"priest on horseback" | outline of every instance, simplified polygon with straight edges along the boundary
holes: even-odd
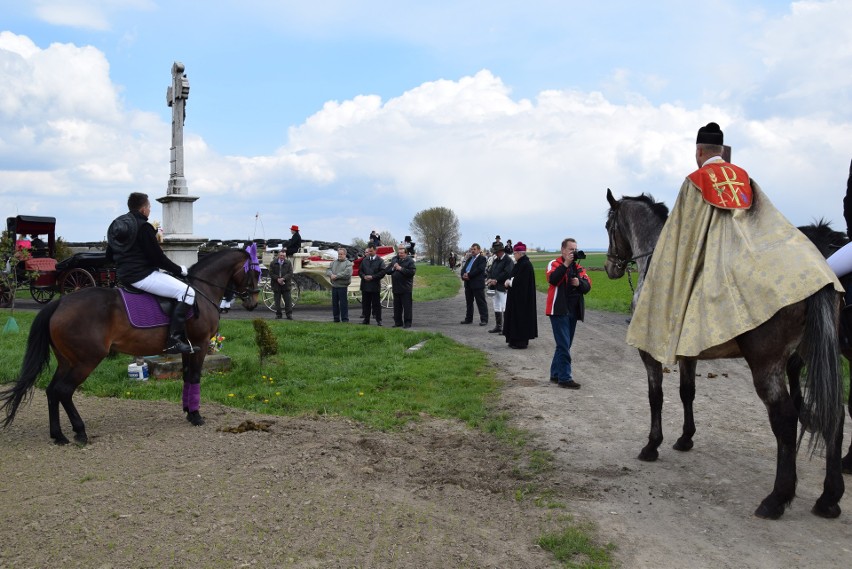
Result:
[[[159,271],[163,269],[174,275],[188,276],[187,267],[177,265],[166,256],[156,239],[156,229],[147,221],[152,207],[147,194],[134,192],[129,195],[127,203],[129,212],[115,219],[108,229],[107,257],[115,260],[118,279],[126,285],[154,295],[175,299],[176,303],[172,313],[165,353],[174,354],[189,354],[200,348],[191,346],[186,339],[186,316],[195,299],[195,291],[191,286],[169,274]]]
[[[698,169],[685,178],[671,214],[661,232],[627,334],[627,343],[651,354],[658,362],[673,362],[679,357],[695,357],[734,340],[738,336],[763,324],[782,308],[801,301],[828,285],[842,293],[842,287],[814,245],[773,206],[766,195],[744,169],[723,159],[723,131],[712,121],[698,130],[695,154]]]

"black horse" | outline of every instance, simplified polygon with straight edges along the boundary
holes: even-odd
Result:
[[[824,220],[820,220],[812,224],[798,227],[817,247],[824,256],[828,257],[850,241],[846,234],[832,229],[829,223]],[[842,312],[840,320],[840,350],[844,357],[852,364],[852,309],[847,309]],[[800,408],[802,395],[799,380],[804,363],[799,357],[795,356],[788,362],[787,371],[791,392],[798,409]],[[852,474],[852,442],[851,440],[849,450],[842,460],[843,473]],[[852,288],[852,273],[841,278],[841,283],[848,292]],[[852,419],[852,386],[851,384],[847,406],[849,414]],[[850,373],[850,381],[852,381],[852,367]]]
[[[130,324],[118,289],[86,288],[48,304],[36,315],[30,330],[23,362],[16,383],[0,393],[0,410],[5,410],[4,428],[12,422],[21,404],[31,392],[39,376],[49,362],[51,350],[57,359],[57,368],[47,388],[50,434],[56,444],[68,444],[68,440],[62,432],[59,420],[60,403],[69,417],[77,443],[85,444],[88,440],[83,421],[72,401],[73,394],[111,350],[129,354],[160,354],[166,341],[167,327],[135,328]],[[218,303],[226,291],[233,291],[243,298],[244,305],[249,311],[257,307],[258,273],[250,256],[246,251],[233,249],[210,254],[191,267],[188,278],[199,296],[195,317],[187,321],[186,334],[192,344],[206,348],[219,323]],[[201,372],[207,350],[203,349],[192,354],[183,354],[184,409],[190,422],[196,426],[204,423],[195,403],[188,402],[190,388],[194,387],[199,399]]]
[[[737,337],[731,342],[703,353],[697,358],[679,358],[680,395],[684,408],[684,420],[682,434],[673,447],[685,452],[692,448],[695,426],[693,414],[696,360],[743,357],[751,370],[756,391],[767,408],[771,427],[777,442],[777,467],[774,488],[754,512],[758,517],[778,519],[795,496],[796,481],[797,427],[799,419],[825,442],[826,472],[822,494],[811,509],[814,514],[830,519],[840,515],[839,501],[845,491],[841,465],[843,424],[842,385],[839,368],[837,328],[838,296],[830,285],[804,300],[783,308],[765,323]],[[668,208],[647,195],[616,200],[608,189],[607,198],[610,208],[606,225],[609,241],[605,270],[610,278],[621,278],[632,260],[638,264],[639,277],[633,303],[639,298],[651,257],[668,214]],[[638,350],[647,372],[652,420],[648,443],[639,454],[640,460],[653,461],[658,458],[658,448],[662,442],[662,365],[645,352]],[[797,406],[787,389],[784,372],[794,351],[802,354],[807,368],[806,389]]]

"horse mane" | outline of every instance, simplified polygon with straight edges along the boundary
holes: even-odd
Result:
[[[648,207],[657,218],[659,221],[664,222],[668,219],[669,209],[664,202],[657,202],[651,194],[645,193],[640,194],[642,195],[631,197],[626,196],[621,199],[627,202],[627,200],[641,203]]]
[[[243,249],[225,249],[211,253],[210,253],[201,258],[198,262],[191,266],[188,270],[190,276],[194,276],[208,267],[218,262],[223,257],[237,253],[241,254],[246,260],[250,257]]]
[[[844,245],[849,242],[849,238],[845,233],[832,229],[830,222],[821,218],[808,225],[798,227],[798,229],[808,237],[825,257],[827,257]]]

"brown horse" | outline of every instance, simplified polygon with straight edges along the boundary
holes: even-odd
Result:
[[[799,418],[808,430],[819,435],[825,443],[826,472],[822,494],[811,509],[814,514],[828,518],[840,516],[839,502],[844,492],[844,483],[841,466],[843,419],[842,385],[838,354],[837,320],[839,308],[839,295],[829,285],[803,301],[783,308],[762,325],[737,337],[731,342],[703,353],[697,358],[679,358],[680,378],[680,397],[684,407],[684,422],[681,436],[674,445],[675,450],[690,451],[696,431],[693,414],[696,360],[743,357],[751,370],[756,391],[767,408],[771,427],[777,443],[777,464],[774,488],[754,512],[760,518],[778,519],[795,496],[796,481],[797,427]],[[647,195],[616,200],[608,189],[607,196],[610,208],[606,225],[609,241],[605,270],[612,280],[623,276],[630,262],[637,262],[639,277],[633,304],[638,300],[657,240],[668,215],[668,208]],[[663,439],[661,419],[663,401],[662,380],[662,365],[645,352],[638,350],[647,372],[651,417],[651,428],[648,442],[639,455],[640,460],[655,461]],[[785,367],[795,352],[802,355],[807,369],[805,394],[798,409],[789,392],[785,379]]]
[[[129,354],[161,354],[165,344],[168,327],[136,328],[131,326],[118,289],[87,288],[61,298],[44,307],[35,318],[29,333],[26,350],[18,379],[13,386],[0,392],[0,410],[6,410],[5,427],[12,422],[20,405],[29,395],[43,369],[49,364],[51,348],[57,360],[57,368],[46,390],[49,414],[50,434],[56,444],[68,444],[68,440],[62,432],[59,420],[59,403],[63,406],[69,418],[78,443],[85,444],[88,440],[83,421],[72,401],[73,394],[111,350]],[[219,323],[218,302],[227,291],[233,291],[242,298],[246,309],[253,310],[257,304],[259,271],[255,260],[244,250],[227,250],[208,255],[190,268],[188,280],[198,295],[195,316],[187,321],[186,332],[189,343],[203,348],[191,354],[183,354],[183,404],[188,420],[194,425],[201,425],[205,422],[199,412],[201,371],[210,338],[217,332]]]

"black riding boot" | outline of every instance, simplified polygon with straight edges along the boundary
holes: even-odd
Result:
[[[498,333],[502,332],[503,313],[499,312],[495,312],[495,327],[487,332],[492,333]]]
[[[185,326],[186,314],[191,306],[184,302],[177,302],[172,314],[169,331],[169,336],[166,343],[167,347],[163,352],[173,354],[193,353],[196,349],[189,345],[186,340]]]

